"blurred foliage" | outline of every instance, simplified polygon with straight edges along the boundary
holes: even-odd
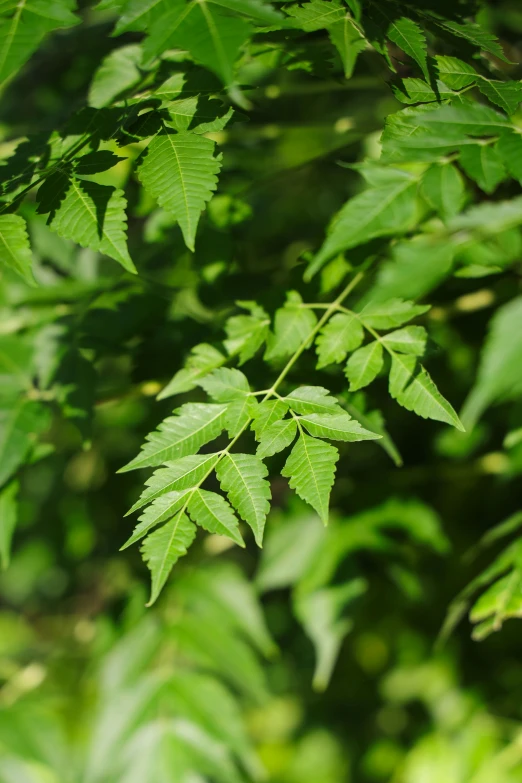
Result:
[[[0,237],[0,564],[0,783],[229,783],[264,780],[279,783],[513,783],[522,780],[522,680],[517,619],[522,615],[521,510],[522,506],[521,113],[522,8],[516,0],[485,3],[436,1],[413,4],[324,0],[273,7],[259,0],[201,2],[229,43],[219,58],[198,23],[175,32],[179,2],[29,0],[0,8]],[[344,375],[333,365],[377,344],[346,341],[328,362],[325,331],[316,348],[299,355],[283,393],[310,384],[328,388],[345,414],[381,439],[341,446],[327,528],[314,511],[290,491],[281,455],[269,457],[271,506],[261,551],[243,520],[236,527],[246,546],[200,529],[186,558],[175,566],[158,603],[146,609],[148,575],[136,547],[119,552],[133,531],[125,512],[138,502],[150,470],[117,474],[174,406],[206,400],[196,383],[230,358],[239,360],[252,389],[265,390],[301,346],[280,338],[289,314],[311,325],[309,302],[318,303],[318,315],[363,270],[352,308],[374,307],[373,339],[401,353],[400,340],[424,354],[432,377],[466,424],[466,432],[412,415],[418,406],[403,389],[388,392],[389,361],[376,367],[368,393],[357,360],[349,359]],[[179,211],[179,182],[158,189],[154,183],[172,169],[163,160],[143,174],[149,140],[190,136],[195,159],[221,172],[195,206]],[[387,335],[381,307],[398,298],[420,301],[407,337]],[[368,222],[369,207],[391,195],[401,201],[379,224]],[[83,198],[98,213],[81,229],[69,217]],[[258,353],[267,340],[269,364]]]

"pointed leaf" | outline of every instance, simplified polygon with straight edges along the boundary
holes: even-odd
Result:
[[[201,446],[217,438],[223,429],[226,409],[225,405],[197,403],[187,403],[175,411],[177,415],[169,417],[162,422],[157,430],[149,434],[140,454],[118,472],[124,472],[139,468],[156,466],[174,459],[180,458],[197,452]]]
[[[153,604],[159,595],[174,565],[180,557],[186,554],[195,537],[196,529],[194,525],[185,514],[179,514],[168,523],[148,536],[143,543],[141,550],[143,558],[151,572],[152,580],[151,595],[148,605]]]
[[[203,136],[190,133],[175,133],[164,130],[153,138],[148,148],[147,153],[139,169],[139,176],[144,186],[164,209],[172,213],[180,225],[186,245],[193,252],[197,227],[201,213],[210,199],[217,185],[217,175],[221,167],[221,157],[214,157],[215,142]]]
[[[440,214],[443,219],[447,219],[459,213],[463,206],[465,197],[465,192],[463,179],[457,168],[450,163],[442,165],[435,164],[429,167],[422,180],[422,194],[429,204]]]
[[[107,106],[120,94],[137,84],[141,78],[141,73],[138,67],[142,57],[142,50],[139,44],[131,44],[113,51],[105,58],[95,73],[89,89],[88,100],[89,106],[100,108]]]
[[[297,429],[297,425],[295,420],[293,418],[275,422],[263,431],[259,439],[259,445],[256,452],[259,457],[263,459],[273,455],[287,448],[293,441],[296,435]]]
[[[415,60],[421,69],[426,80],[430,80],[427,64],[427,47],[425,34],[420,26],[410,18],[403,17],[392,22],[387,31],[388,38],[395,43],[407,54]]]
[[[156,470],[152,476],[146,481],[146,488],[138,500],[127,513],[126,516],[132,513],[162,495],[175,490],[179,491],[195,487],[213,469],[219,458],[218,454],[203,454],[199,455],[190,455],[174,461],[167,463],[167,467]]]
[[[478,86],[481,92],[492,102],[499,106],[510,115],[515,113],[522,100],[522,82],[512,81],[503,82],[495,80],[490,80],[483,77],[478,80]]]
[[[302,306],[302,298],[297,292],[292,291],[287,294],[287,301],[283,308],[278,309],[275,316],[274,334],[269,336],[268,347],[264,357],[268,360],[283,358],[292,355],[310,336],[318,320],[313,311]]]
[[[362,322],[375,329],[387,329],[397,327],[428,311],[431,306],[417,305],[412,302],[397,298],[382,302],[370,302],[359,314]]]
[[[35,284],[32,268],[32,255],[25,220],[20,216],[12,214],[0,215],[0,264],[5,267],[15,271],[31,285]]]
[[[322,329],[316,339],[316,346],[319,359],[317,366],[318,370],[332,363],[340,363],[345,359],[347,354],[360,346],[364,338],[364,331],[358,319],[354,316],[337,312]]]
[[[504,165],[510,174],[517,180],[522,181],[522,137],[517,133],[508,132],[502,134],[496,144],[496,149]]]
[[[250,421],[255,416],[258,405],[257,400],[253,397],[244,396],[229,403],[225,417],[225,426],[231,438],[236,437],[242,430],[246,428]]]
[[[393,354],[389,383],[389,390],[391,395],[400,405],[422,417],[433,419],[447,423],[462,431],[464,429],[456,413],[452,407],[439,392],[426,370],[418,364],[415,356]]]
[[[337,449],[329,444],[302,433],[297,442],[293,448],[282,470],[282,476],[289,478],[289,484],[304,501],[308,503],[316,510],[325,525],[328,521],[330,492],[334,482],[335,467],[339,454]]]
[[[447,56],[436,56],[436,61],[439,75],[443,82],[452,89],[456,90],[460,90],[473,84],[479,77],[473,66],[455,57]]]
[[[238,521],[231,507],[223,497],[215,493],[204,490],[196,489],[192,495],[188,505],[188,512],[192,520],[209,532],[215,534],[228,537],[241,547],[245,546],[244,542],[238,528]]]
[[[274,423],[278,421],[284,417],[288,410],[288,404],[279,399],[270,399],[260,403],[254,412],[254,418],[251,427],[255,434],[256,440],[259,441],[264,431],[270,427]]]
[[[153,528],[166,521],[175,515],[177,511],[185,507],[192,495],[192,489],[187,489],[180,491],[172,491],[157,497],[139,518],[139,523],[135,528],[131,536],[120,549],[124,550],[142,538]]]
[[[136,269],[128,253],[126,235],[126,207],[127,203],[122,191],[109,186],[101,185],[91,181],[81,180],[73,178],[63,200],[51,217],[49,225],[58,235],[72,240],[83,247],[87,247],[100,252],[116,260],[127,270],[135,273]]]
[[[366,47],[367,43],[349,16],[345,14],[344,18],[328,26],[328,34],[332,42],[336,48],[343,64],[345,78],[348,79],[352,76],[358,56]]]
[[[385,346],[399,352],[418,356],[422,356],[425,352],[427,340],[427,333],[423,326],[410,326],[391,332],[382,337],[382,341]]]
[[[247,378],[241,371],[231,368],[219,368],[201,380],[198,385],[202,387],[211,398],[219,402],[225,402],[244,397],[249,394],[250,389]]]
[[[345,368],[345,374],[350,383],[350,392],[356,391],[369,385],[377,376],[381,370],[383,365],[383,353],[382,344],[376,340],[375,341],[355,351],[349,359]]]
[[[227,493],[229,501],[238,512],[241,517],[253,530],[256,543],[261,547],[266,517],[270,508],[270,486],[266,478],[268,472],[262,461],[256,456],[244,454],[227,453],[217,465],[216,473],[222,489]]]
[[[316,386],[302,386],[294,390],[285,398],[285,402],[297,413],[301,414],[320,413],[325,413],[330,414],[343,412],[336,399],[330,395],[328,390],[322,387]]]
[[[462,148],[459,159],[459,163],[469,177],[474,180],[483,191],[490,194],[494,191],[500,182],[506,178],[506,171],[499,154],[494,148],[488,145],[478,144],[473,144]]]
[[[178,371],[171,380],[158,395],[158,399],[160,400],[172,395],[184,392],[189,391],[196,387],[201,379],[221,365],[226,361],[226,357],[219,351],[209,344],[203,343],[193,348],[184,368]]]
[[[365,429],[360,424],[360,423],[344,412],[343,414],[328,415],[324,414],[311,414],[307,416],[300,417],[300,421],[312,436],[350,442],[379,439],[383,436]]]

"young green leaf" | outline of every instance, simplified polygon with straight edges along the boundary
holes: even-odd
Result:
[[[198,489],[193,492],[188,505],[188,513],[193,521],[211,533],[228,537],[241,547],[245,546],[244,542],[238,528],[238,521],[231,507],[223,497],[213,492]]]
[[[255,432],[255,439],[259,441],[264,432],[273,424],[283,418],[287,412],[289,407],[287,403],[279,399],[272,399],[261,402],[253,412],[254,419],[250,428]]]
[[[124,472],[140,468],[158,466],[171,460],[194,454],[202,446],[218,437],[224,428],[226,405],[203,403],[187,403],[175,411],[177,415],[169,417],[162,422],[157,430],[149,434],[140,454],[118,472]]]
[[[302,298],[295,290],[287,293],[287,300],[284,306],[276,311],[274,329],[274,334],[269,335],[265,358],[269,361],[286,357],[292,355],[309,337],[317,322],[317,318],[312,310],[302,306]]]
[[[136,269],[128,253],[126,233],[127,224],[126,209],[127,203],[122,190],[90,181],[73,178],[63,200],[51,216],[49,225],[58,235],[72,240],[83,247],[87,247],[100,252],[118,261],[127,271],[136,273]]]
[[[431,307],[423,305],[417,305],[412,302],[397,298],[382,302],[371,302],[364,307],[359,314],[363,323],[375,329],[386,329],[398,327],[410,320],[428,311]]]
[[[376,237],[403,233],[413,224],[417,211],[417,179],[403,172],[403,176],[380,187],[370,188],[348,201],[332,221],[326,240],[311,263],[306,274],[306,279],[310,279],[329,259],[341,252],[366,242]]]
[[[263,459],[273,455],[285,449],[292,443],[295,438],[297,430],[297,425],[295,419],[291,418],[285,420],[277,421],[272,424],[261,433],[259,440],[259,445],[256,452],[257,456]]]
[[[430,80],[427,64],[427,47],[425,34],[420,26],[410,18],[402,17],[390,23],[387,33],[389,39],[395,43],[407,54],[415,60],[421,69],[426,80]]]
[[[200,380],[220,366],[226,361],[226,357],[222,353],[212,346],[203,342],[193,348],[184,368],[178,371],[171,380],[158,395],[158,399],[160,400],[173,395],[191,390],[197,386]]]
[[[377,376],[381,370],[383,365],[383,350],[382,345],[377,339],[367,345],[355,351],[349,359],[345,368],[345,374],[350,383],[350,391],[353,392],[363,388],[370,384]]]
[[[282,470],[282,476],[289,478],[289,485],[301,498],[315,509],[325,525],[328,521],[329,509],[329,496],[334,482],[335,468],[339,455],[338,450],[330,444],[302,433],[292,450]]]
[[[343,19],[346,13],[345,9],[341,3],[336,0],[310,0],[301,5],[297,4],[287,5],[284,10],[295,21],[295,25],[306,32],[310,32],[329,27],[335,23]]]
[[[155,602],[167,580],[172,568],[179,558],[186,554],[195,537],[196,529],[194,525],[185,514],[180,513],[165,525],[147,536],[141,547],[143,558],[151,572],[152,582],[151,595],[147,606],[151,606]]]
[[[422,366],[418,365],[416,357],[409,355],[393,354],[389,383],[389,390],[391,395],[400,405],[422,417],[433,419],[447,423],[462,431],[465,430],[456,413],[450,404],[440,393],[427,372]]]
[[[474,180],[481,189],[486,193],[491,194],[502,180],[506,178],[506,172],[501,158],[496,149],[489,145],[477,144],[473,144],[462,148],[459,159],[459,163],[469,177]]]
[[[31,285],[35,284],[32,268],[32,255],[25,220],[20,216],[12,214],[0,215],[0,264],[8,269],[12,269]]]
[[[139,518],[139,523],[135,528],[131,536],[120,549],[124,550],[141,539],[153,528],[173,517],[188,501],[192,495],[192,489],[186,489],[179,491],[171,491],[156,498],[145,510]]]
[[[480,90],[489,100],[499,106],[510,115],[515,113],[522,100],[522,83],[514,81],[503,82],[495,80],[490,80],[483,77],[477,83]]]
[[[261,546],[262,542],[265,522],[270,506],[269,502],[271,495],[270,486],[266,478],[268,472],[264,464],[257,456],[245,454],[227,453],[218,464],[216,470],[217,477],[224,492],[226,492],[231,505],[235,508],[241,517],[252,528],[257,545]]]
[[[139,169],[139,176],[144,186],[165,210],[171,212],[180,225],[186,245],[190,250],[194,251],[195,238],[200,215],[217,186],[217,175],[221,167],[221,156],[214,157],[215,142],[205,137],[190,133],[174,133],[165,129],[155,136],[148,148],[144,159]]]
[[[228,319],[225,326],[227,338],[224,342],[225,347],[230,355],[239,354],[239,363],[243,364],[255,355],[258,350],[265,342],[269,331],[270,321],[267,314],[263,309],[254,303],[237,303],[245,307],[250,307],[252,314],[234,316]]]
[[[299,414],[322,413],[331,414],[343,412],[335,398],[330,395],[328,390],[323,387],[317,386],[301,386],[292,391],[284,400],[290,406],[292,410]]]
[[[180,491],[193,488],[208,474],[213,470],[219,458],[219,454],[202,454],[198,455],[190,455],[174,461],[167,463],[167,467],[156,470],[146,482],[147,487],[138,500],[127,513],[126,516],[130,514],[164,494],[175,490]]]
[[[247,426],[251,419],[255,416],[258,405],[257,400],[253,397],[246,396],[234,400],[228,404],[227,410],[225,416],[225,427],[231,438],[235,437]]]
[[[382,337],[382,343],[392,350],[407,354],[418,356],[424,355],[426,349],[427,339],[427,333],[424,327],[411,325],[401,329],[391,332]]]
[[[120,94],[137,84],[141,78],[139,67],[142,56],[141,46],[137,44],[130,44],[113,51],[104,59],[94,75],[88,94],[88,104],[93,107],[100,108],[107,106]]]
[[[210,397],[218,402],[226,402],[244,397],[249,394],[250,389],[246,376],[239,370],[232,368],[219,368],[199,381],[199,385],[203,388]]]
[[[457,168],[450,163],[441,164],[435,164],[429,167],[423,177],[421,187],[422,194],[431,207],[435,209],[444,220],[448,219],[459,213],[463,207],[465,196],[465,191],[463,179]]]
[[[302,416],[299,420],[312,436],[350,442],[379,439],[380,435],[369,431],[362,427],[359,423],[346,413],[332,415],[322,414],[310,414],[306,416]]]
[[[316,367],[320,369],[330,364],[343,362],[347,354],[360,346],[364,338],[364,331],[356,316],[340,313],[336,313],[321,330],[316,340],[316,347],[319,360]]]
[[[495,146],[496,149],[504,165],[509,173],[517,180],[522,181],[522,138],[519,133],[507,132],[501,134]]]
[[[343,65],[344,71],[344,76],[347,80],[352,76],[358,56],[367,46],[367,42],[348,14],[345,14],[343,18],[328,26],[328,34],[331,41],[337,49]]]
[[[243,18],[222,12],[216,8],[214,3],[203,0],[193,0],[188,4],[182,0],[169,0],[158,5],[153,12],[153,19],[148,30],[149,35],[144,44],[144,60],[149,61],[162,54],[166,49],[182,48],[189,51],[194,59],[212,71],[228,86],[233,85],[235,62],[241,48],[249,38],[253,30],[252,25]]]
[[[14,531],[17,523],[18,511],[17,497],[19,489],[19,485],[17,481],[11,481],[0,490],[0,565],[4,571],[9,565],[11,553],[11,544]]]
[[[472,65],[455,57],[447,56],[436,56],[437,69],[440,77],[444,83],[454,90],[460,90],[473,84],[479,77]]]

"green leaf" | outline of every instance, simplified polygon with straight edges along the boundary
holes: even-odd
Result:
[[[118,95],[136,85],[141,80],[141,73],[139,67],[142,56],[141,46],[137,44],[130,44],[113,51],[105,58],[95,73],[89,89],[88,98],[88,105],[99,109],[110,104]]]
[[[379,439],[380,435],[369,431],[362,427],[359,423],[346,413],[332,415],[322,414],[310,414],[306,416],[302,416],[299,420],[312,436],[350,442]]]
[[[390,24],[387,33],[388,38],[395,43],[408,55],[415,60],[421,69],[426,80],[430,80],[427,64],[427,47],[425,34],[420,26],[410,18],[402,17]]]
[[[306,273],[306,279],[310,279],[329,259],[341,252],[366,242],[376,237],[402,233],[411,227],[417,214],[417,180],[403,172],[400,178],[380,187],[370,188],[348,201],[331,223],[326,240],[311,263]]]
[[[399,326],[426,312],[430,309],[430,305],[417,305],[412,302],[397,298],[382,302],[371,302],[362,309],[359,315],[364,324],[376,329],[385,329],[394,328]]]
[[[118,472],[124,472],[138,468],[153,467],[169,461],[193,454],[202,446],[218,437],[224,427],[226,406],[222,405],[206,403],[187,403],[175,411],[177,415],[169,417],[162,422],[157,430],[149,434],[140,454]]]
[[[246,428],[250,421],[255,415],[258,405],[257,400],[253,397],[242,397],[233,401],[228,405],[225,417],[225,426],[231,438],[237,436],[242,430]]]
[[[269,361],[286,357],[292,355],[301,345],[307,341],[317,323],[317,319],[313,311],[302,306],[302,297],[295,291],[289,291],[287,295],[287,300],[283,308],[278,309],[275,314],[274,333],[269,335],[267,350],[264,357]]]
[[[507,132],[501,134],[496,144],[496,149],[504,165],[511,176],[522,182],[522,137],[517,133]]]
[[[248,381],[245,375],[240,371],[236,369],[226,368],[219,368],[199,381],[199,385],[203,388],[210,397],[218,402],[226,402],[244,397],[249,394],[250,390]]]
[[[262,545],[263,534],[266,517],[270,508],[270,486],[266,478],[268,472],[264,464],[256,455],[226,453],[217,466],[216,473],[222,489],[227,493],[230,503],[237,511],[241,517],[252,529],[258,546]]]
[[[389,390],[391,395],[400,405],[422,417],[433,419],[447,423],[462,431],[464,429],[455,411],[439,392],[426,370],[417,363],[416,357],[409,355],[393,354],[389,383]]]
[[[152,528],[157,526],[173,517],[180,509],[184,508],[191,496],[192,489],[186,489],[181,491],[171,491],[156,498],[145,510],[139,518],[139,523],[135,528],[131,536],[120,549],[123,550],[129,547],[145,536]]]
[[[0,561],[1,567],[5,570],[9,566],[11,551],[11,544],[14,531],[17,522],[18,512],[17,497],[19,489],[19,485],[17,481],[12,481],[0,490]]]
[[[5,0],[2,4],[1,12],[3,17],[0,21],[0,85],[13,76],[25,63],[37,49],[46,35],[54,29],[78,24],[80,20],[72,11],[75,5],[73,0],[51,0],[47,2],[36,0]]]
[[[325,525],[328,521],[330,492],[334,482],[335,468],[339,455],[338,450],[330,444],[302,433],[292,450],[282,470],[281,475],[288,478],[290,487],[306,502],[316,510]]]
[[[391,332],[382,337],[382,341],[384,345],[393,350],[403,353],[418,356],[424,355],[426,349],[427,339],[427,333],[424,327],[411,325],[401,329]]]
[[[320,413],[333,414],[343,412],[335,398],[331,396],[326,388],[318,386],[301,386],[292,391],[284,400],[296,413],[307,415],[311,413]]]
[[[63,200],[55,211],[51,215],[49,225],[58,235],[72,240],[83,247],[87,247],[100,252],[118,261],[127,271],[136,273],[136,269],[128,253],[126,234],[126,207],[127,203],[122,190],[88,181],[73,178]]]
[[[186,131],[201,134],[222,130],[228,124],[234,113],[232,106],[225,112],[223,105],[220,101],[199,96],[192,96],[187,98],[166,102],[165,107],[170,118],[165,120],[165,124],[181,132]]]
[[[463,179],[457,168],[450,163],[441,164],[435,164],[429,167],[423,177],[421,185],[422,194],[431,207],[437,211],[442,218],[446,220],[459,213],[464,204],[465,196],[465,191]]]
[[[39,403],[20,396],[16,399],[0,400],[0,487],[14,474],[27,458],[36,439],[37,435],[45,431],[50,423],[50,417],[48,409]]]
[[[286,6],[284,11],[296,21],[296,27],[298,27],[306,32],[311,32],[321,29],[328,28],[335,23],[341,21],[346,16],[346,11],[342,4],[336,0],[311,0],[300,5],[294,4]]]
[[[366,48],[367,43],[349,16],[345,14],[344,18],[328,26],[328,34],[331,41],[336,48],[339,54],[343,65],[345,78],[348,79],[352,76],[358,56]]]
[[[444,98],[456,94],[441,81],[436,82],[437,92],[427,83],[423,80],[419,78],[405,77],[400,84],[392,86],[393,91],[398,100],[406,104],[435,102],[439,102]]]
[[[306,633],[312,641],[315,649],[316,661],[313,678],[313,686],[315,690],[322,691],[328,686],[343,640],[352,627],[352,620],[342,617],[342,613],[346,606],[352,602],[367,590],[367,582],[363,579],[353,579],[343,584],[296,596],[295,610],[296,614],[303,626]]]
[[[316,347],[319,360],[316,367],[320,369],[330,364],[343,362],[347,354],[360,346],[364,338],[364,332],[362,326],[355,316],[341,313],[336,313],[321,330],[316,340]]]
[[[156,6],[153,12],[153,19],[148,30],[149,35],[144,44],[144,58],[149,61],[162,54],[167,49],[178,48],[188,50],[194,59],[212,71],[229,87],[234,83],[234,67],[241,48],[248,40],[253,30],[252,24],[243,19],[217,10],[214,3],[210,3],[205,0],[194,0],[188,4],[181,0],[166,0]]]
[[[292,443],[295,438],[297,430],[297,425],[295,419],[291,418],[284,420],[275,422],[263,431],[259,439],[259,445],[256,452],[258,457],[263,459],[273,455],[285,449]]]
[[[490,321],[488,335],[482,350],[480,363],[476,382],[463,408],[462,417],[466,427],[472,428],[487,408],[494,402],[509,399],[515,399],[522,394],[522,342],[518,337],[522,332],[522,297],[518,296],[498,309]]]
[[[435,23],[457,36],[465,39],[482,50],[489,52],[504,61],[509,62],[505,56],[503,51],[496,37],[488,32],[478,24],[471,22],[462,23],[446,19],[434,18]]]
[[[503,82],[495,80],[490,80],[483,77],[478,80],[478,86],[481,92],[492,102],[499,106],[510,115],[515,113],[522,100],[522,83],[514,81]]]
[[[376,340],[357,350],[349,359],[345,368],[345,374],[350,383],[350,391],[353,392],[363,388],[370,384],[377,376],[381,370],[383,365],[383,353],[382,344]]]
[[[238,528],[238,521],[231,507],[223,497],[213,492],[197,489],[191,496],[188,506],[188,512],[192,520],[209,532],[215,534],[228,537],[241,547],[245,546],[244,542]]]
[[[227,320],[225,327],[227,338],[224,342],[225,347],[230,355],[239,354],[239,363],[243,364],[255,355],[266,340],[269,332],[270,320],[265,311],[254,303],[240,303],[240,306],[251,308],[251,314],[233,316]]]
[[[256,440],[259,441],[265,430],[269,428],[270,426],[284,417],[288,410],[288,404],[282,400],[278,399],[270,399],[260,403],[253,413],[254,418],[251,427],[255,434]]]
[[[160,400],[173,395],[191,390],[197,386],[201,379],[223,364],[227,359],[222,353],[212,346],[203,342],[193,348],[184,368],[178,371],[171,380],[158,395],[158,399]]]
[[[127,516],[162,495],[175,490],[180,491],[193,488],[214,468],[220,455],[216,454],[202,454],[200,455],[190,455],[174,461],[167,463],[167,467],[156,470],[152,476],[146,481],[146,488],[138,500],[125,515]]]
[[[258,23],[275,27],[279,27],[288,26],[287,21],[282,13],[274,8],[271,4],[267,3],[262,0],[207,0],[210,2],[229,10],[252,18]]]
[[[27,282],[33,286],[35,283],[32,268],[32,255],[25,221],[22,217],[12,214],[0,215],[0,264],[8,269],[12,269],[16,272]]]
[[[479,76],[473,66],[455,57],[447,56],[436,56],[436,62],[439,75],[442,81],[449,87],[454,90],[460,90],[475,83]]]
[[[143,558],[151,572],[152,581],[151,594],[148,606],[154,603],[159,595],[174,565],[180,557],[186,554],[194,539],[196,530],[194,525],[185,514],[179,514],[165,525],[148,536],[143,543],[141,550]]]
[[[126,0],[123,10],[115,28],[114,34],[118,35],[129,30],[146,30],[150,22],[151,12],[156,6],[162,4],[163,0]]]
[[[179,223],[187,247],[193,251],[199,217],[217,186],[217,175],[221,167],[221,156],[214,157],[215,142],[200,135],[188,133],[172,133],[164,129],[151,141],[144,159],[139,169],[139,176],[144,186],[165,210],[171,213]]]
[[[499,154],[491,145],[475,144],[464,147],[461,151],[459,159],[459,163],[469,177],[474,180],[483,191],[490,194],[494,191],[500,182],[506,178],[506,172]]]

